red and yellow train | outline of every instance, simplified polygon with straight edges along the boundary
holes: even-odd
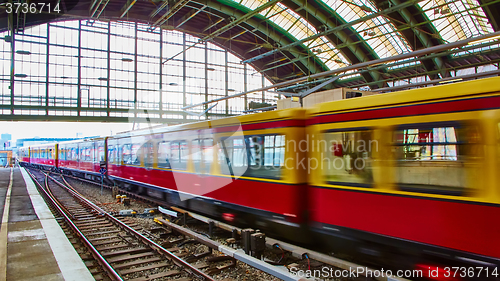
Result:
[[[135,131],[104,138],[67,142],[20,149],[20,159],[23,164],[48,168],[52,167],[88,178],[99,179],[100,164],[106,164],[108,177],[123,187],[165,200],[170,204],[184,207],[215,217],[242,222],[298,239],[299,233],[320,238],[338,252],[345,252],[378,263],[385,261],[394,267],[463,266],[487,267],[500,271],[500,200],[500,92],[500,77],[324,103],[313,109],[290,109],[189,124]]]

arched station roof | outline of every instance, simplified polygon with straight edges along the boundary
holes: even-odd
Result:
[[[59,3],[59,12],[53,10],[49,13],[47,7],[40,13],[7,13],[7,3],[0,5],[0,30],[9,30],[9,22],[14,22],[14,28],[19,32],[30,26],[53,21],[84,18],[100,20],[137,21],[148,23],[150,29],[172,29],[186,32],[198,37],[201,41],[210,41],[238,55],[244,63],[249,63],[269,78],[272,82],[277,83],[382,58],[388,58],[401,54],[499,31],[499,1],[471,0],[410,0],[406,1],[394,0],[198,0],[112,0],[48,0],[52,10]],[[498,45],[493,39],[479,44],[390,63],[356,72],[337,80],[333,86],[366,87],[373,89],[396,85],[396,81],[404,80],[413,81],[440,79],[456,75],[462,69],[487,65],[499,67],[500,57]],[[285,88],[289,91],[299,91],[301,85]]]

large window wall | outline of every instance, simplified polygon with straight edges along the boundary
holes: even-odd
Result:
[[[193,46],[200,39],[190,35],[175,31],[158,29],[152,31],[144,24],[132,22],[106,22],[83,20],[75,20],[45,24],[27,29],[23,34],[14,34],[14,104],[11,100],[11,36],[7,32],[0,35],[0,76],[0,115],[39,115],[79,117],[107,120],[106,118],[149,118],[166,122],[170,119],[175,120],[198,119],[198,116],[187,114],[180,109],[184,106],[270,85],[269,81],[249,65],[239,63],[241,59],[211,43],[200,43]],[[276,103],[275,93],[259,92],[243,97],[220,102],[209,113],[213,118],[244,113],[251,101],[257,102]],[[189,111],[200,113],[206,109],[199,107]]]

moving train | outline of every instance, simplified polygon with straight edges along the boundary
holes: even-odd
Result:
[[[311,237],[328,245],[334,252],[359,257],[366,262],[408,269],[425,269],[439,267],[441,274],[447,267],[460,267],[489,269],[488,276],[480,275],[497,280],[500,274],[500,172],[500,77],[484,79],[324,103],[310,109],[296,108],[174,126],[158,127],[128,132],[109,137],[27,147],[19,150],[21,164],[48,169],[53,168],[89,179],[100,180],[99,168],[105,164],[107,177],[124,188],[164,200],[169,204],[179,206],[224,220],[248,225],[300,241]]]

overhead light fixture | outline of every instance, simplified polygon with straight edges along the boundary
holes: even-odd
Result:
[[[62,76],[58,78],[65,79],[70,78],[66,76]]]
[[[468,43],[468,45],[477,44],[486,42],[494,40],[500,39],[500,35],[498,35],[493,37],[487,38],[474,40]]]
[[[442,15],[449,14],[451,12],[449,8],[443,8],[442,7],[441,12]]]
[[[108,81],[108,78],[104,77],[99,77],[98,80],[101,81]]]
[[[124,62],[131,62],[134,60],[130,58],[122,58],[121,60]]]
[[[16,53],[18,54],[25,55],[29,55],[32,53],[29,51],[21,50],[17,50]]]
[[[176,83],[172,83],[174,82],[170,83],[167,85],[174,86],[178,86],[178,84]]]
[[[375,36],[376,34],[374,31],[370,30],[364,32],[364,36]]]
[[[25,78],[29,75],[25,74],[14,74],[14,77],[21,78]]]
[[[454,79],[437,82],[440,84],[450,83],[455,82],[461,81],[464,79],[462,78],[456,78],[458,79]]]
[[[205,69],[208,71],[215,71],[215,68],[211,68],[209,67]]]

